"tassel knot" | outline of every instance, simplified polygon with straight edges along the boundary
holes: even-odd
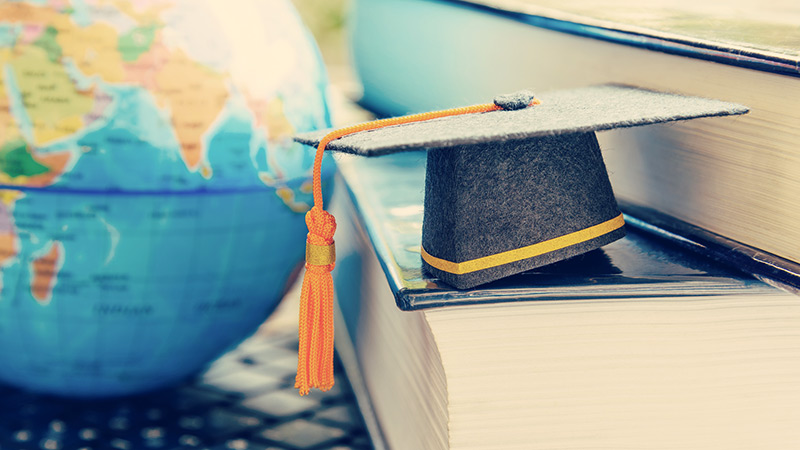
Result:
[[[336,222],[333,216],[318,206],[314,206],[305,216],[305,220],[309,231],[307,241],[308,242],[315,245],[328,245],[333,242],[333,238],[336,228]]]

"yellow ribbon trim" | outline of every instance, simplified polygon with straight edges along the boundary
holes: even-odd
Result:
[[[321,266],[333,264],[335,261],[335,246],[334,242],[329,245],[317,245],[307,242],[306,245],[306,262],[310,265]]]
[[[432,256],[423,247],[421,251],[422,257],[431,266],[452,274],[465,274],[522,260],[530,258],[561,249],[596,238],[622,227],[624,223],[623,215],[621,215],[602,223],[571,233],[555,238],[528,246],[458,263],[449,261]]]

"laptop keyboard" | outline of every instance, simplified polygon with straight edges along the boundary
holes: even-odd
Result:
[[[316,391],[302,398],[293,387],[297,358],[297,332],[267,336],[255,335],[218,360],[204,373],[191,382],[171,389],[123,399],[95,401],[67,400],[38,395],[0,386],[0,450],[106,450],[171,449],[244,450],[271,450],[368,449],[372,447],[349,385],[337,363],[334,389],[324,393]]]

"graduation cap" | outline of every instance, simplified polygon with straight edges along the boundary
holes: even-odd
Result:
[[[351,127],[335,133],[317,132],[296,136],[296,140],[322,149],[372,157],[403,151],[427,150],[427,163],[421,253],[425,270],[456,288],[466,289],[593,250],[623,237],[625,233],[623,217],[618,208],[594,131],[705,117],[745,114],[747,107],[714,100],[650,91],[627,86],[607,85],[546,93],[535,99],[528,91],[497,97],[493,104],[397,119],[381,120],[374,126]]]
[[[624,222],[615,200],[594,131],[705,117],[747,113],[744,106],[714,100],[655,92],[626,86],[599,86],[541,94],[540,104],[532,105],[533,95],[527,91],[494,99],[500,109],[484,113],[456,115],[351,134],[329,142],[326,149],[370,157],[411,150],[428,150],[422,237],[423,266],[430,273],[456,288],[466,289],[593,250],[624,236]],[[326,133],[318,132],[295,137],[300,142],[317,146]]]

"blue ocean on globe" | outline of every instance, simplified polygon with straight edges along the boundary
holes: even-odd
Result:
[[[235,9],[214,1],[180,0],[9,0],[0,2],[0,382],[50,394],[91,397],[125,395],[170,385],[189,377],[256,330],[276,306],[303,256],[306,230],[304,214],[310,206],[313,150],[292,142],[292,134],[330,126],[325,72],[315,45],[288,0],[239,0]],[[333,169],[326,159],[323,179],[328,183]]]

